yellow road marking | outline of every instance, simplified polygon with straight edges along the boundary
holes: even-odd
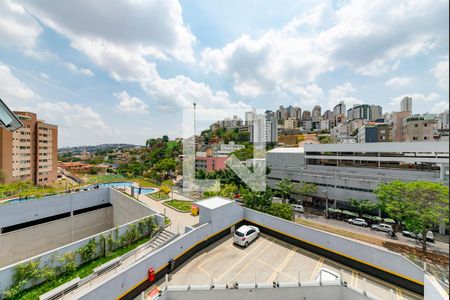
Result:
[[[247,266],[255,260],[269,247],[273,244],[274,240],[270,240],[272,241],[258,253],[254,258],[249,260],[236,274],[235,272],[235,276],[236,276],[243,272],[242,271],[246,269]]]
[[[285,266],[296,252],[296,250],[295,252],[296,247],[294,247],[290,250],[292,251],[287,255],[286,256],[280,264],[276,269],[276,270],[269,278],[268,282],[273,282],[278,272],[280,272]]]
[[[214,280],[219,280],[227,273],[235,267],[254,252],[260,248],[255,247],[255,249],[254,249],[248,253],[239,260],[224,272],[223,272],[221,276]],[[273,240],[266,239],[269,241],[270,241],[269,246],[273,243]],[[265,251],[265,248],[264,249]]]
[[[222,249],[218,249],[219,251],[215,254],[213,256],[209,257],[203,262],[198,266],[201,267],[207,263],[220,254],[224,253],[222,251],[229,248],[230,247],[234,245],[232,244],[230,245],[229,245]]]
[[[322,265],[323,265],[324,259],[325,258],[320,258],[318,264],[316,266],[310,279],[311,282],[317,274],[317,273]]]

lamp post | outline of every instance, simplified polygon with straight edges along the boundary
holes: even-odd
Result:
[[[328,217],[328,193],[326,188],[325,190],[324,188],[323,193],[325,193],[326,205],[326,214]]]

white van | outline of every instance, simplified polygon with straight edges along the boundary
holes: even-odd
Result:
[[[294,211],[295,212],[304,213],[304,207],[301,205],[296,204],[292,204],[291,206]]]

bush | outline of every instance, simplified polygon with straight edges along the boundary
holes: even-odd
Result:
[[[278,217],[291,221],[293,213],[292,208],[289,204],[279,203],[272,203],[267,210],[267,214],[268,213],[277,217]]]

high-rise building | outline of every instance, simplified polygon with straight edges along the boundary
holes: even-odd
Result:
[[[37,119],[37,114],[29,112],[14,112],[19,118],[24,125],[23,127],[11,132],[3,128],[0,129],[0,182],[4,184],[16,181],[30,181],[36,184],[44,184],[56,180],[57,176],[57,151],[58,133],[57,126],[49,124]]]
[[[323,119],[326,120],[330,120],[330,122],[333,118],[333,112],[330,110],[326,110],[323,115]]]
[[[271,111],[270,113],[266,112],[265,132],[266,142],[269,143],[276,143],[278,138],[277,125],[277,120],[274,114]]]
[[[320,105],[316,105],[316,107],[315,105],[312,111],[312,117],[314,118],[321,117],[321,107]]]
[[[250,125],[253,120],[253,118],[254,112],[252,111],[248,111],[250,112],[245,112],[245,125]]]
[[[449,110],[447,110],[444,112],[439,114],[438,117],[437,129],[449,129]]]
[[[409,96],[402,98],[400,105],[400,111],[407,111],[412,112],[412,97],[407,97]]]
[[[383,117],[382,111],[382,107],[378,105],[370,105],[370,121],[374,121],[378,119],[382,119]]]
[[[340,123],[342,123],[346,121],[346,115],[347,111],[346,110],[346,106],[344,102],[342,101],[334,107],[333,112],[334,120],[336,125]]]
[[[288,119],[284,121],[284,128],[287,129],[294,129],[298,127],[298,121],[294,118],[288,118]]]
[[[302,114],[302,118],[300,119],[304,120],[307,119],[311,117],[311,112],[306,110],[304,110]]]
[[[301,120],[301,117],[302,111],[300,107],[294,107],[293,110],[293,114],[289,117],[291,117],[299,121]]]

